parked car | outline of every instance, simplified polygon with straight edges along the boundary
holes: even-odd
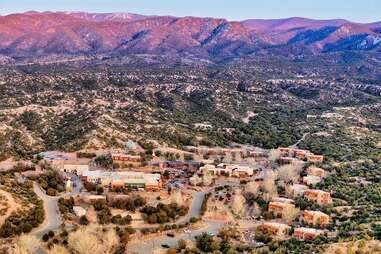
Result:
[[[163,244],[160,246],[167,249],[171,247],[170,246],[166,244]]]
[[[170,237],[174,237],[176,236],[172,233],[167,233],[167,236]]]

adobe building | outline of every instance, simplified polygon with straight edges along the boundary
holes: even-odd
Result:
[[[303,160],[305,160],[309,154],[310,156],[311,154],[312,153],[306,150],[296,149],[298,150],[294,150],[294,154],[296,158]]]
[[[307,161],[313,163],[322,163],[324,160],[324,156],[322,155],[317,155],[311,154],[307,156]]]
[[[273,197],[271,201],[276,202],[286,203],[290,204],[294,204],[296,202],[292,199],[281,197]]]
[[[308,175],[316,176],[321,178],[325,178],[327,175],[326,171],[324,169],[316,167],[309,167],[307,170]]]
[[[115,162],[122,163],[139,163],[143,161],[143,158],[139,155],[121,154],[112,154],[111,156],[113,161]]]
[[[315,202],[320,205],[322,206],[331,204],[332,203],[332,199],[330,194],[331,193],[320,190],[314,189],[311,189],[304,191],[304,197],[308,200]]]
[[[323,235],[325,231],[312,228],[301,227],[299,228],[295,228],[293,235],[293,237],[294,237],[300,240],[310,241],[313,240],[320,235]]]
[[[279,202],[270,202],[268,206],[268,211],[274,214],[274,216],[283,218],[285,215],[289,214],[295,209],[295,205],[291,203]]]
[[[153,174],[137,172],[109,172],[98,170],[94,171],[87,171],[82,174],[81,180],[86,182],[90,182],[114,189],[135,188],[143,188],[149,191],[161,190],[162,186],[162,182],[160,174]]]
[[[329,215],[319,211],[315,211],[305,210],[303,213],[303,221],[308,224],[311,225],[315,225],[313,226],[320,225],[321,227],[325,227],[328,226],[330,222],[330,218]]]
[[[304,192],[309,189],[308,186],[301,184],[295,184],[291,185],[286,188],[287,192],[288,195],[294,198],[298,197],[303,196]]]
[[[209,174],[210,175],[221,175],[231,177],[239,177],[237,178],[253,176],[254,174],[254,169],[250,167],[232,164],[226,164],[222,163],[216,166],[212,165],[206,165],[202,167],[200,167],[200,169],[205,175]]]
[[[295,162],[296,160],[297,162],[297,159],[292,157],[280,157],[279,162],[280,160],[280,164],[284,165],[287,164],[291,164]]]
[[[307,185],[311,185],[313,186],[321,182],[322,180],[322,178],[318,176],[310,175],[308,175],[303,177],[303,183]]]
[[[284,236],[288,235],[288,234],[291,229],[291,227],[285,224],[273,222],[264,222],[259,228],[263,233],[278,236]]]

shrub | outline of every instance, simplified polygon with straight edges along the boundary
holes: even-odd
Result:
[[[79,223],[82,225],[88,225],[89,223],[88,219],[87,219],[86,215],[82,215],[79,220]]]
[[[47,233],[43,235],[42,240],[45,242],[47,242],[50,238],[48,234]]]

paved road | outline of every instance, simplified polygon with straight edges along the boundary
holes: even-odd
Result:
[[[218,231],[223,225],[224,223],[213,221],[206,221],[207,227],[197,230],[189,231],[189,233],[179,233],[174,236],[176,237],[169,237],[165,235],[153,238],[149,240],[130,244],[127,247],[127,253],[149,254],[153,253],[153,250],[159,248],[163,243],[171,247],[176,247],[178,242],[180,239],[189,240],[195,240],[195,237],[205,232],[210,232],[217,235]]]
[[[61,197],[67,197],[74,196],[80,193],[81,187],[82,189],[82,184],[78,177],[76,177],[75,180],[77,187],[70,193],[66,193],[60,196],[51,197],[53,196],[48,196],[36,182],[34,182],[33,188],[38,197],[43,201],[44,205],[45,215],[45,219],[44,223],[34,230],[31,234],[35,236],[40,239],[41,239],[44,234],[52,230],[52,231],[57,230],[61,226],[62,222],[58,206],[58,199]]]
[[[187,214],[176,222],[176,224],[180,224],[188,222],[193,217],[198,217],[200,214],[202,205],[205,195],[205,193],[203,192],[196,192],[193,194],[193,198],[191,206]]]
[[[61,219],[58,208],[58,201],[59,197],[52,197],[45,194],[45,193],[37,183],[36,184],[35,182],[33,187],[35,192],[39,198],[43,201],[44,205],[45,215],[45,220],[43,224],[31,233],[38,238],[41,239],[43,235],[51,230],[55,230],[59,228],[62,222]]]
[[[205,232],[210,232],[216,234],[218,233],[218,231],[224,223],[213,221],[205,221],[207,225],[206,227],[202,229],[179,233],[174,236],[176,237],[161,236],[145,241],[129,244],[127,247],[128,253],[150,254],[154,252],[152,251],[164,244],[171,246],[176,246],[180,239],[189,240],[194,240],[196,236],[197,236]],[[205,196],[205,192],[195,192],[193,195],[193,200],[189,211],[187,215],[177,221],[176,224],[180,224],[188,222],[192,217],[199,217],[200,215],[202,203]]]

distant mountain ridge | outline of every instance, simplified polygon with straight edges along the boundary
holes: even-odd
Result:
[[[149,16],[126,13],[49,12],[28,12],[26,13],[0,16],[0,55],[13,58],[43,56],[55,54],[108,54],[112,55],[149,54],[164,54],[174,57],[179,57],[184,55],[210,59],[220,59],[261,54],[282,54],[286,56],[294,56],[326,53],[352,50],[359,51],[381,52],[381,22],[361,24],[340,19],[326,20],[315,20],[297,17],[285,19],[268,20],[252,19],[239,22],[234,22],[224,19],[189,17]]]
[[[100,22],[109,21],[123,22],[128,21],[132,21],[142,19],[149,17],[150,16],[146,16],[137,14],[120,12],[121,13],[97,13],[77,12],[72,12],[66,11],[68,12],[63,12],[61,13],[65,14],[90,21]]]

